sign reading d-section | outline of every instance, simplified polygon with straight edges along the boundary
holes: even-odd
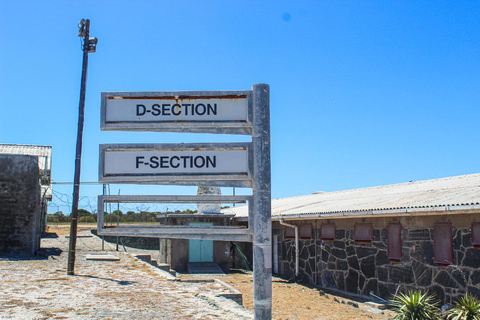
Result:
[[[187,92],[103,92],[101,103],[101,130],[161,131],[180,132],[252,134],[252,91],[210,91],[206,92],[191,91]]]
[[[220,185],[251,186],[252,158],[250,143],[225,143],[221,144],[156,144],[100,145],[99,181],[106,183],[127,183],[175,184],[192,185]]]

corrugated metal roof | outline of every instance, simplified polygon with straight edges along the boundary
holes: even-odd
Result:
[[[11,144],[0,144],[0,154],[18,154],[25,155],[38,156],[39,160],[39,170],[51,170],[51,166],[52,146],[23,145]]]
[[[51,175],[52,155],[52,147],[50,146],[26,145],[10,144],[0,144],[0,154],[8,154],[23,155],[38,156],[38,163],[42,181],[42,196],[45,194],[46,199],[51,199],[52,197]]]
[[[350,212],[385,210],[394,210],[410,208],[439,207],[469,205],[480,204],[480,174],[465,175],[431,180],[417,181],[398,184],[332,192],[320,192],[303,196],[291,197],[272,200],[272,216],[283,215],[281,216],[291,215],[325,213]],[[245,217],[249,215],[246,205],[228,209],[228,213],[234,213],[238,217]]]

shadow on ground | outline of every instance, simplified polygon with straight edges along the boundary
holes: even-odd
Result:
[[[0,253],[0,260],[18,261],[23,260],[47,260],[50,258],[48,257],[60,256],[63,251],[59,248],[41,248],[37,251],[36,255],[21,254],[15,253]]]
[[[92,278],[94,279],[105,280],[115,282],[119,285],[132,285],[138,282],[134,281],[121,281],[113,279],[108,278],[104,278],[95,276],[87,275],[75,275],[78,277]]]

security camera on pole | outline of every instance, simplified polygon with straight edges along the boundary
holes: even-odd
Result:
[[[96,52],[97,38],[90,38],[89,34],[90,20],[86,19],[82,19],[79,24],[79,32],[78,36],[83,38],[83,61],[81,81],[81,87],[79,109],[79,116],[77,134],[74,181],[73,200],[71,216],[71,222],[69,246],[67,272],[68,275],[74,275],[75,253],[76,247],[77,229],[78,209],[79,195],[80,179],[81,163],[82,143],[84,119],[85,100],[86,90],[86,84],[88,61],[88,54]]]

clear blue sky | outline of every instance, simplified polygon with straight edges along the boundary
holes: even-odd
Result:
[[[99,39],[97,52],[90,55],[88,77],[81,181],[98,181],[98,147],[99,143],[198,142],[248,141],[248,137],[233,136],[100,131],[100,92],[110,91],[248,90],[254,83],[268,83],[271,87],[272,188],[273,198],[307,194],[320,190],[331,191],[474,173],[479,173],[480,109],[480,2],[471,1],[174,1],[0,1],[0,143],[53,145],[53,181],[73,181],[82,53],[77,25],[81,18],[91,19],[91,35]],[[161,193],[195,193],[197,188],[112,186],[112,193]],[[101,187],[81,186],[82,206],[101,192]],[[72,195],[73,186],[54,186],[57,192]],[[59,198],[52,205],[61,206]]]

